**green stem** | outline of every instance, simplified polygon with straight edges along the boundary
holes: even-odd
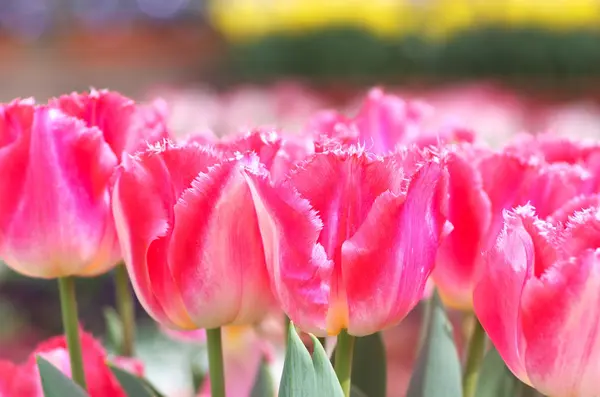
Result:
[[[75,291],[75,285],[74,278],[70,277],[62,277],[58,279],[61,305],[63,327],[66,337],[70,360],[72,377],[73,381],[81,386],[85,390],[87,389],[86,385],[81,345],[80,340],[76,298]]]
[[[124,264],[121,264],[116,267],[115,272],[116,303],[123,327],[122,332],[123,337],[121,349],[121,355],[129,357],[134,355],[135,325],[134,302],[129,284],[129,279],[126,268]]]
[[[486,339],[486,334],[483,328],[477,318],[473,315],[473,328],[468,347],[467,358],[463,380],[463,393],[464,397],[474,397],[477,385],[479,371],[485,351]]]
[[[211,397],[225,397],[225,391],[224,370],[222,348],[221,328],[206,329],[207,339],[207,343],[209,366],[209,373],[211,389]]]
[[[348,334],[346,330],[342,330],[338,336],[335,357],[335,371],[342,388],[345,397],[349,397],[351,386],[351,379],[352,365],[355,341],[355,337]]]

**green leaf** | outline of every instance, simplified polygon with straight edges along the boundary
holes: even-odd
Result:
[[[455,345],[451,325],[447,317],[442,303],[436,290],[430,302],[431,307],[428,314],[427,329],[426,337],[420,353],[416,368],[411,377],[407,397],[462,397],[461,372],[461,365]]]
[[[314,351],[312,357],[311,356],[297,334],[294,326],[291,322],[288,328],[287,346],[282,377],[278,397],[317,397],[321,396],[336,397],[343,397],[343,393],[334,371],[324,350],[320,343],[311,335],[314,345]]]
[[[78,385],[76,384],[68,377],[41,356],[37,356],[37,363],[41,379],[43,392],[45,397],[88,397],[87,393]]]
[[[110,307],[106,307],[103,313],[105,318],[106,326],[106,342],[109,347],[116,353],[121,351],[121,347],[123,343],[123,339],[122,330],[123,330],[122,323],[120,317],[114,308]]]
[[[310,355],[296,332],[294,325],[290,322],[288,329],[286,354],[279,392],[279,397],[316,396],[316,382],[312,360]]]
[[[312,334],[311,336],[314,348],[312,358],[316,379],[316,390],[319,391],[319,395],[335,397],[338,396],[343,397],[344,395],[341,387],[334,370],[324,349],[320,342]]]
[[[258,371],[254,383],[253,387],[250,394],[250,397],[260,397],[273,396],[275,391],[273,380],[270,372],[269,367],[267,360],[263,357]]]
[[[157,397],[148,386],[144,380],[137,376],[121,369],[115,366],[109,365],[110,368],[128,397]]]
[[[368,336],[356,338],[353,363],[352,372],[352,384],[364,393],[370,397],[387,397],[387,373],[386,352],[380,332]]]
[[[511,397],[518,395],[518,391],[520,387],[520,382],[511,372],[507,367],[495,348],[493,346],[486,354],[481,367],[475,395],[478,397]]]

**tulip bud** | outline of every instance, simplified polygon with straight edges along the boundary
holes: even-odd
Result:
[[[59,110],[44,106],[37,107],[26,101],[16,101],[0,108],[0,257],[14,270],[30,277],[53,278],[68,276],[94,276],[108,271],[118,261],[118,249],[110,205],[109,182],[117,163],[117,158],[106,143],[100,130],[86,127],[81,121],[65,115]]]

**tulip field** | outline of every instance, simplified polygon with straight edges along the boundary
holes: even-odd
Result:
[[[336,101],[301,85],[286,83],[266,90],[248,87],[226,92],[158,88],[145,100],[136,101],[116,91],[91,89],[42,100],[18,99],[0,105],[0,259],[11,272],[57,286],[56,318],[61,318],[63,332],[39,344],[24,361],[0,360],[0,397],[579,397],[600,397],[600,110],[595,101],[538,100],[492,84],[479,83],[434,90],[374,87]],[[201,346],[200,362],[190,374],[192,387],[178,387],[176,372],[166,364],[170,347],[149,359],[140,352],[140,306],[163,338],[185,348],[175,354]],[[115,306],[106,314],[108,335],[93,335],[80,315],[81,281],[107,276],[115,279]],[[170,382],[158,384],[147,368],[161,366]]]

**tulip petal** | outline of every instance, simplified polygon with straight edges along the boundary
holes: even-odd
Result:
[[[583,168],[579,166],[560,163],[547,165],[539,165],[533,174],[529,182],[524,188],[518,203],[522,205],[529,202],[536,208],[536,212],[540,218],[545,218],[561,207],[574,197],[583,194],[591,193],[592,183],[591,174]]]
[[[283,309],[294,323],[304,330],[319,335],[325,335],[326,319],[329,302],[331,274],[334,266],[328,259],[322,246],[316,242],[323,225],[317,214],[311,207],[308,201],[302,198],[287,184],[272,185],[265,176],[246,171],[246,176],[252,195],[257,214],[264,247],[267,266],[271,279],[271,286]]]
[[[453,224],[453,230],[440,245],[433,277],[445,302],[451,306],[462,308],[470,308],[472,304],[472,290],[481,256],[481,245],[486,241],[489,225],[491,221],[491,202],[483,190],[483,184],[480,176],[473,164],[458,153],[450,153],[447,158],[447,164],[449,175],[449,193],[448,220]]]
[[[225,162],[198,176],[180,198],[174,209],[175,225],[169,251],[169,261],[174,279],[180,290],[188,311],[197,326],[203,328],[215,328],[224,324],[251,323],[260,320],[265,314],[265,308],[270,306],[272,300],[259,227],[249,188],[241,171],[245,161],[232,161]],[[257,168],[259,159],[254,156],[248,160]]]
[[[222,140],[215,143],[215,147],[219,150],[224,152],[229,155],[233,155],[237,152],[240,153],[253,152],[257,154],[261,162],[270,169],[276,156],[281,147],[282,141],[275,131],[264,129],[256,129],[232,140]]]
[[[135,104],[133,100],[125,97],[118,93],[105,90],[93,90],[88,94],[73,93],[56,98],[51,99],[49,103],[69,115],[82,120],[89,126],[97,126],[103,133],[106,141],[119,159],[125,150],[128,136],[127,131],[131,117],[135,111]]]
[[[344,243],[342,249],[342,276],[346,291],[349,310],[349,333],[358,336],[367,335],[395,324],[402,320],[422,297],[427,278],[433,269],[440,236],[443,230],[446,219],[443,212],[446,198],[446,187],[445,174],[441,163],[431,162],[422,167],[414,177],[405,196],[397,196],[387,191],[377,198],[367,218],[356,234]]]
[[[113,208],[124,257],[137,296],[148,313],[158,321],[176,328],[189,328],[193,326],[182,303],[168,263],[168,243],[173,231],[175,216],[172,209],[180,196],[200,172],[205,171],[218,160],[212,153],[195,145],[180,147],[167,144],[162,147],[157,147],[135,157],[124,157],[123,167],[117,180],[113,194]]]
[[[523,186],[527,186],[534,172],[532,172],[534,165],[521,157],[507,153],[494,153],[481,159],[479,166],[485,191],[489,197],[492,209],[492,217],[487,241],[483,244],[482,249],[486,251],[491,248],[502,229],[503,223],[503,211],[519,205],[527,204],[527,202],[518,202]]]
[[[2,258],[14,269],[29,276],[50,278],[69,275],[96,275],[104,272],[117,262],[114,254],[115,240],[114,229],[110,215],[110,202],[108,190],[109,179],[117,163],[116,158],[104,141],[101,132],[94,128],[89,129],[76,119],[66,116],[57,110],[45,107],[34,108],[24,103],[16,103],[3,108],[0,117],[0,124],[4,124],[3,134],[18,134],[11,143],[0,149],[0,191],[2,210],[0,217],[0,229],[2,233]]]
[[[318,241],[324,248],[328,258],[334,262],[334,271],[331,283],[331,294],[328,327],[330,333],[335,334],[347,326],[347,306],[342,278],[342,243],[355,234],[367,216],[376,198],[389,188],[398,193],[404,183],[402,168],[397,167],[395,158],[384,159],[373,157],[361,150],[317,153],[310,159],[291,174],[290,181],[304,199],[308,200],[324,222],[324,226]],[[315,179],[315,174],[320,177]]]
[[[576,212],[569,218],[564,231],[564,241],[563,245],[566,252],[572,256],[576,256],[586,249],[594,249],[600,247],[600,208],[595,207]]]
[[[598,374],[600,370],[600,307],[598,303],[598,292],[600,288],[600,250],[589,250],[577,257],[557,263],[546,271],[541,277],[530,280],[524,288],[521,315],[523,332],[526,343],[525,367],[531,381],[542,393],[560,396],[595,397],[598,391]]]
[[[523,328],[521,322],[520,303],[526,283],[534,275],[544,273],[557,260],[559,242],[551,225],[538,220],[530,206],[517,208],[514,212],[504,214],[505,226],[498,238],[496,245],[484,257],[484,265],[480,280],[476,284],[473,296],[475,313],[500,354],[512,372],[524,382],[529,383],[527,372],[524,364],[526,344],[522,337]]]
[[[86,125],[98,127],[102,132],[105,140],[109,145],[119,160],[123,153],[134,153],[138,150],[143,150],[147,142],[151,144],[168,138],[166,122],[166,104],[158,99],[147,105],[137,106],[133,100],[113,91],[103,90],[92,90],[88,93],[73,93],[49,100],[49,105],[58,108],[65,113],[84,121]]]
[[[600,207],[600,195],[596,194],[591,195],[580,195],[570,200],[556,210],[547,218],[549,222],[558,223],[565,225],[568,221],[570,217],[574,215],[575,213],[591,207]]]

